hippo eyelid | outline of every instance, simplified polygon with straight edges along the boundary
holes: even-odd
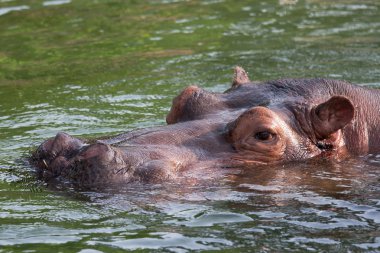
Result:
[[[276,134],[270,131],[259,131],[254,134],[254,138],[261,141],[264,141],[272,139],[276,136]]]

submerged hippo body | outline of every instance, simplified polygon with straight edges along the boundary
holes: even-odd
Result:
[[[320,79],[285,79],[260,83],[252,83],[243,69],[236,66],[232,87],[224,93],[211,93],[194,86],[187,87],[181,94],[174,99],[172,107],[167,117],[167,126],[132,131],[112,138],[97,141],[89,144],[64,133],[58,133],[57,136],[46,141],[33,153],[31,161],[38,169],[39,175],[46,180],[56,179],[87,187],[115,183],[124,183],[138,180],[149,182],[174,178],[181,172],[192,168],[250,166],[263,165],[303,160],[318,156],[340,156],[346,154],[380,153],[378,114],[380,110],[380,95],[378,91],[355,86],[343,81]]]

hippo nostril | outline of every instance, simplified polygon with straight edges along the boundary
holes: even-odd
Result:
[[[42,143],[34,153],[34,157],[39,160],[41,159],[45,159],[49,157],[51,153],[49,152],[52,150],[52,146],[54,142],[54,138],[51,138]]]
[[[50,138],[40,145],[36,151],[33,154],[30,160],[31,163],[36,165],[40,170],[38,174],[43,177],[55,177],[59,175],[62,170],[66,169],[69,165],[69,160],[78,153],[80,149],[83,145],[83,142],[78,139],[74,138],[67,134],[63,133],[58,133],[54,138]]]
[[[71,156],[77,152],[84,144],[81,140],[74,138],[71,136],[65,133],[59,132],[56,136],[53,141],[53,142],[50,147],[50,150],[48,150],[49,156],[50,159],[54,159],[56,157],[61,155],[64,156]]]

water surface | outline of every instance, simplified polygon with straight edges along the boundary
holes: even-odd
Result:
[[[210,91],[221,92],[229,87],[234,65],[242,65],[255,81],[287,77],[324,77],[347,80],[365,86],[380,87],[380,4],[376,1],[326,1],[322,0],[238,1],[216,0],[203,1],[157,0],[147,1],[77,1],[73,0],[45,1],[0,0],[0,252],[91,252],[123,252],[127,250],[178,252],[224,250],[228,251],[287,252],[375,252],[380,250],[380,157],[373,155],[338,162],[314,161],[271,168],[220,170],[221,177],[210,173],[160,185],[130,185],[122,189],[97,192],[53,189],[34,179],[32,169],[24,161],[30,150],[43,140],[61,130],[79,137],[92,137],[115,134],[136,128],[163,125],[173,97],[188,85],[197,84]]]

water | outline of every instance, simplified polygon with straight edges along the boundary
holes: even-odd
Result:
[[[248,71],[252,80],[263,80],[284,77],[325,77],[341,79],[377,88],[380,84],[380,3],[376,1],[281,0],[277,1],[177,1],[173,0],[149,1],[42,1],[0,0],[0,252],[99,252],[123,252],[127,250],[178,252],[223,250],[227,251],[286,252],[380,252],[380,157],[372,155],[338,162],[318,161],[276,167],[239,170],[218,170],[218,175],[213,171],[161,185],[128,185],[121,189],[111,189],[100,192],[82,192],[69,189],[55,189],[35,180],[31,168],[23,162],[30,151],[44,139],[64,131],[76,136],[91,137],[115,134],[132,129],[165,124],[164,120],[174,96],[187,85],[197,84],[211,91],[222,92],[230,86],[233,65],[241,65]]]

